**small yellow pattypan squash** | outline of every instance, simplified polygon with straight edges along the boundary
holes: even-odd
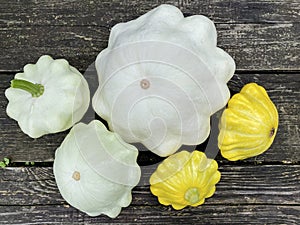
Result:
[[[206,156],[203,152],[195,151],[191,153],[184,151],[180,152],[170,156],[161,163],[150,178],[150,189],[153,194],[158,197],[159,202],[164,205],[172,205],[173,209],[179,210],[187,206],[197,206],[203,204],[206,198],[211,197],[215,191],[215,185],[219,182],[221,175],[218,169],[218,165],[216,161],[208,158]]]
[[[196,15],[185,17],[179,9],[174,6],[164,4],[154,9],[134,20],[124,23],[119,23],[112,28],[108,43],[108,47],[97,56],[96,65],[99,81],[99,86],[93,98],[93,107],[97,114],[107,121],[111,130],[115,131],[128,143],[142,143],[151,151],[160,156],[168,156],[174,153],[183,145],[196,145],[205,141],[210,132],[210,116],[225,106],[231,96],[226,84],[234,74],[235,66],[234,60],[224,51],[217,47],[217,33],[213,22],[203,15]]]
[[[130,203],[132,199],[131,192],[132,188],[138,184],[141,174],[140,168],[136,162],[138,151],[134,146],[126,143],[115,133],[109,132],[100,121],[95,120],[87,124],[79,123],[74,126],[66,137],[61,145],[56,151],[54,165],[53,169],[57,185],[62,196],[69,204],[91,216],[96,216],[103,214],[113,218],[117,216],[120,212],[122,207],[127,207]]]
[[[218,145],[221,151],[222,156],[229,160],[233,161],[240,160],[258,155],[267,150],[271,145],[275,137],[278,127],[278,113],[276,108],[270,99],[266,91],[263,87],[253,83],[249,83],[243,87],[240,93],[234,95],[228,102],[228,106],[223,113],[219,124],[220,132],[218,138]]]
[[[52,59],[49,55],[44,55],[39,58],[36,64],[27,64],[24,68],[24,72],[15,74],[15,78],[11,82],[11,87],[4,92],[9,102],[6,111],[8,116],[17,121],[22,131],[34,139],[46,134],[60,132],[70,128],[74,124],[80,120],[88,109],[90,98],[90,93],[88,84],[81,73],[75,68],[71,66],[65,59]]]

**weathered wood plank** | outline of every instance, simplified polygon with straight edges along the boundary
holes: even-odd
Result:
[[[94,61],[98,53],[107,46],[109,31],[109,27],[83,26],[75,26],[71,27],[67,25],[65,26],[30,27],[20,28],[12,27],[0,28],[0,44],[2,53],[0,59],[0,72],[12,71],[13,72],[20,71],[25,64],[36,61],[38,57],[44,54],[49,54],[56,58],[61,57],[67,58],[74,66],[83,71]],[[287,24],[217,24],[217,28],[219,37],[218,41],[218,45],[225,50],[235,59],[238,70],[300,70],[299,60],[300,44],[299,36],[300,30],[300,23],[289,23]]]
[[[283,23],[300,22],[299,12],[300,10],[300,4],[298,0],[280,1],[267,0],[261,1],[233,0],[221,0],[199,1],[186,0],[182,1],[173,0],[165,1],[161,0],[153,1],[140,0],[130,1],[110,1],[106,0],[86,1],[71,1],[65,0],[61,1],[57,0],[49,1],[27,1],[26,4],[16,0],[11,1],[1,1],[0,12],[0,27],[13,26],[37,26],[54,25],[63,26],[67,25],[76,26],[103,26],[110,27],[116,23],[131,20],[157,6],[164,3],[172,4],[180,8],[185,15],[201,14],[205,15],[212,19],[217,23]]]
[[[189,225],[193,224],[197,225],[206,224],[226,224],[230,225],[235,224],[239,225],[242,224],[270,224],[275,225],[279,224],[290,225],[295,225],[300,223],[299,215],[300,211],[300,206],[261,205],[214,206],[215,205],[184,209],[179,211],[163,207],[140,206],[130,207],[123,210],[117,218],[111,219],[105,216],[91,217],[79,212],[73,208],[69,208],[68,205],[54,205],[40,206],[13,206],[12,207],[0,206],[0,224],[26,224],[30,225],[37,224],[62,224],[66,225],[99,224],[107,225],[114,224],[124,224],[128,225],[137,224],[148,224],[155,225],[168,224],[172,225],[179,224]]]
[[[207,199],[203,208],[208,205],[220,205],[259,204],[300,205],[300,165],[262,165],[250,166],[224,165],[219,167],[222,175],[220,183],[217,186],[217,190],[215,194],[212,198]],[[27,206],[44,205],[66,204],[59,193],[55,181],[51,167],[10,167],[0,170],[0,178],[1,182],[0,191],[0,205],[6,206],[29,205]],[[133,197],[132,206],[159,206],[157,198],[150,193],[148,179],[156,168],[157,164],[153,166],[146,166],[142,167],[142,176],[140,184],[133,190]]]
[[[300,74],[236,74],[229,83],[230,90],[239,91],[244,84],[251,82],[256,82],[264,86],[277,107],[280,119],[278,132],[274,142],[270,149],[258,157],[244,160],[250,162],[266,162],[295,163],[300,161],[299,148],[300,150],[300,137],[299,133],[300,115],[300,91],[299,87],[300,79]],[[10,157],[14,162],[23,161],[49,162],[53,160],[55,150],[61,143],[67,132],[57,134],[47,135],[38,139],[31,139],[21,132],[16,122],[8,117],[5,112],[7,101],[3,94],[0,97],[0,122],[1,126],[0,133],[0,160],[4,157]],[[0,87],[0,93],[4,93],[5,89],[9,86],[9,81],[13,78],[14,74],[1,74]],[[95,90],[95,84],[97,87],[96,75],[89,73],[86,77],[92,90]],[[91,108],[85,122],[88,122],[95,117]],[[224,162],[227,162],[219,156],[218,159]]]
[[[300,30],[300,23],[289,24],[275,24],[269,25],[263,24],[249,24],[227,25],[220,24],[216,26],[219,37],[218,42],[220,47],[227,51],[234,59],[238,70],[247,70],[245,71],[254,70],[300,70],[299,64],[300,40],[299,36]]]

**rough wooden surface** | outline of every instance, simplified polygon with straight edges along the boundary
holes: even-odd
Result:
[[[84,70],[95,60],[98,53],[106,47],[109,33],[109,27],[91,26],[51,26],[46,27],[42,26],[20,27],[12,27],[0,28],[0,46],[5,46],[2,50],[2,56],[3,60],[0,63],[0,71],[11,71],[13,72],[21,70],[23,66],[29,62],[35,62],[41,54],[48,54],[57,58],[64,57],[79,69]],[[299,56],[300,46],[299,41],[300,23],[290,23],[288,24],[217,24],[219,46],[228,52],[235,59],[238,70],[296,70],[300,69],[299,63]]]
[[[43,54],[50,54],[56,57],[64,57],[81,70],[85,70],[95,59],[98,53],[106,47],[110,28],[118,22],[124,22],[135,18],[158,5],[164,1],[84,1],[68,1],[31,1],[26,4],[19,1],[4,1],[0,8],[0,46],[2,46],[2,59],[0,63],[0,71],[14,71],[21,70],[23,66],[30,61],[35,62],[38,57]],[[236,61],[238,70],[299,70],[299,56],[300,46],[299,42],[300,22],[299,10],[300,6],[299,1],[238,1],[213,1],[167,1],[180,7],[186,15],[203,14],[215,21],[218,32],[218,44],[231,54]]]
[[[295,225],[299,224],[299,220],[300,206],[268,205],[247,205],[233,206],[221,205],[217,207],[214,205],[208,205],[204,207],[184,209],[179,212],[160,206],[154,207],[148,206],[142,207],[133,206],[125,210],[122,215],[115,219],[111,219],[106,217],[100,217],[92,218],[80,213],[66,205],[38,205],[34,206],[11,206],[13,207],[0,206],[1,217],[0,222],[3,224],[31,224],[56,224],[71,225],[102,224],[106,225],[113,224],[124,224],[128,225],[135,224],[149,224],[153,225],[172,224],[196,225],[201,224],[225,224],[232,225],[249,224],[253,225],[262,224],[276,224]],[[15,218],[13,222],[10,218]]]
[[[197,14],[202,14],[212,18],[215,23],[289,23],[300,22],[299,14],[300,6],[298,0],[289,0],[285,1],[277,0],[252,1],[246,0],[212,0],[208,1],[182,0],[174,0],[164,1],[160,0],[150,1],[141,0],[129,1],[124,0],[114,1],[105,0],[99,1],[81,1],[55,0],[49,1],[45,0],[37,1],[27,1],[26,3],[16,0],[7,1],[1,0],[1,5],[0,12],[3,19],[0,22],[0,27],[13,26],[17,26],[21,27],[28,26],[46,26],[50,25],[69,26],[104,26],[108,27],[120,22],[124,22],[136,18],[136,17],[161,4],[166,3],[178,6],[186,16]]]
[[[8,1],[0,0],[0,156],[0,160],[4,157],[10,157],[13,162],[12,166],[0,170],[0,224],[158,224],[300,224],[300,129],[300,7],[300,2],[296,0],[275,1],[221,0],[200,1],[190,0],[151,1],[139,0],[132,1],[122,0],[84,0],[22,1],[14,0]],[[169,3],[179,7],[186,16],[200,14],[206,15],[215,22],[218,33],[218,45],[233,55],[237,65],[237,72],[228,84],[233,93],[239,91],[244,84],[254,82],[264,86],[277,107],[279,114],[279,128],[275,141],[269,150],[260,156],[234,163],[223,159],[219,154],[216,159],[219,163],[222,177],[214,196],[208,199],[204,205],[179,211],[158,204],[156,197],[149,193],[148,178],[157,165],[142,166],[143,177],[140,184],[133,191],[133,202],[128,208],[124,209],[118,218],[110,219],[104,216],[90,217],[68,205],[62,198],[57,189],[51,167],[55,151],[68,131],[57,134],[47,135],[39,139],[31,139],[21,132],[16,122],[8,118],[5,112],[7,102],[4,93],[15,73],[21,70],[26,63],[34,63],[41,54],[49,54],[56,58],[64,57],[73,65],[83,72],[95,59],[98,53],[106,47],[110,30],[113,25],[136,18],[161,3]],[[90,84],[98,85],[92,71],[85,74]],[[24,167],[26,161],[36,161],[35,166]],[[88,121],[96,116],[92,111],[84,120]]]
[[[195,208],[188,208],[181,211],[176,211],[168,207],[164,207],[159,205],[155,196],[150,194],[149,186],[145,184],[137,186],[133,191],[133,200],[131,206],[123,210],[120,216],[115,220],[111,220],[104,216],[100,216],[95,218],[89,218],[84,214],[70,207],[62,198],[57,189],[52,172],[52,168],[33,167],[21,168],[7,168],[5,172],[0,174],[1,183],[0,190],[0,224],[12,224],[8,219],[14,216],[19,218],[12,223],[18,224],[35,221],[39,221],[41,224],[49,222],[59,222],[66,224],[71,222],[78,223],[82,222],[81,220],[92,223],[115,223],[124,222],[131,223],[135,222],[140,223],[159,224],[168,223],[173,224],[179,220],[186,224],[196,223],[197,224],[206,224],[210,221],[219,224],[237,224],[243,222],[250,224],[274,223],[297,224],[300,207],[300,192],[299,188],[300,182],[300,165],[272,165],[238,166],[227,165],[219,167],[223,177],[217,186],[217,190],[214,196],[206,201],[205,205]],[[150,167],[144,169],[144,176],[149,176],[152,171]],[[236,220],[228,220],[232,215]],[[201,222],[195,223],[201,218]],[[274,217],[269,218],[270,214]],[[48,214],[43,216],[44,213]]]
[[[222,175],[221,181],[217,186],[217,190],[214,196],[205,202],[209,205],[215,205],[219,204],[224,205],[255,204],[270,204],[295,205],[300,204],[300,192],[299,188],[300,182],[300,165],[249,165],[245,166],[221,165],[219,169]],[[61,205],[66,204],[59,193],[53,176],[52,167],[30,167],[22,168],[16,167],[6,168],[5,172],[0,174],[1,183],[0,192],[0,205],[26,205],[30,206],[39,205]],[[134,189],[132,206],[159,206],[156,197],[150,194],[148,179],[157,165],[153,167],[151,166],[142,167],[144,177],[139,185]]]

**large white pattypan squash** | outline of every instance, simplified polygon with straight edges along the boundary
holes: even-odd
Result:
[[[126,143],[116,134],[108,131],[100,121],[95,120],[87,124],[79,123],[74,126],[61,145],[57,150],[55,155],[54,168],[53,167],[56,182],[62,196],[69,204],[91,216],[95,216],[103,214],[113,218],[117,216],[120,212],[122,207],[127,207],[132,200],[131,189],[138,184],[141,174],[140,169],[136,162],[138,151],[134,146]]]
[[[52,59],[49,55],[44,55],[39,58],[36,64],[27,64],[24,68],[24,72],[15,74],[15,78],[11,82],[11,87],[6,90],[5,94],[9,102],[6,111],[9,117],[17,121],[22,131],[34,139],[46,134],[59,132],[68,129],[82,118],[88,108],[90,99],[90,93],[88,84],[81,73],[75,68],[71,66],[65,59]]]
[[[216,46],[217,42],[217,34],[213,22],[204,16],[196,15],[185,18],[179,9],[170,5],[161,5],[135,20],[115,25],[111,30],[108,47],[99,54],[96,60],[96,67],[99,79],[99,86],[93,98],[93,106],[96,112],[109,123],[110,129],[120,134],[123,139],[129,143],[140,142],[153,152],[161,156],[166,156],[175,152],[182,144],[191,145],[196,145],[201,143],[208,137],[210,129],[210,116],[227,104],[230,94],[226,84],[233,75],[235,68],[234,60],[225,52]]]

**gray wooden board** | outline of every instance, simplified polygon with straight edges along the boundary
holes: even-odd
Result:
[[[76,67],[82,70],[86,69],[95,59],[98,53],[106,47],[110,28],[117,23],[126,21],[136,18],[164,1],[151,2],[147,1],[93,1],[88,4],[83,1],[50,1],[31,2],[27,4],[17,1],[5,1],[1,4],[0,13],[0,43],[2,55],[0,62],[0,71],[19,71],[27,62],[34,62],[41,54],[50,54],[56,57],[65,57]],[[225,50],[236,60],[237,70],[299,70],[299,51],[300,15],[299,11],[300,1],[250,1],[238,1],[167,1],[180,7],[186,15],[201,14],[209,16],[216,24],[219,38],[218,43]]]
[[[290,205],[300,205],[300,165],[245,165],[241,166],[235,165],[220,165],[219,169],[221,173],[221,180],[217,185],[217,190],[214,196],[208,199],[204,205],[209,205],[224,204],[228,205],[249,204],[267,204]],[[5,206],[16,205],[26,205],[30,206],[39,205],[45,205],[66,204],[60,195],[55,182],[52,167],[9,167],[0,171],[0,179],[1,183],[0,190],[0,205]],[[146,166],[142,167],[142,176],[140,184],[134,188],[132,206],[157,206],[159,205],[156,197],[150,194],[149,185],[149,178],[158,165],[152,166]]]
[[[164,224],[173,225],[182,224],[186,225],[213,224],[225,224],[232,225],[251,224],[255,225],[259,224],[282,225],[296,225],[300,223],[299,218],[300,206],[265,205],[237,205],[233,206],[223,205],[210,205],[194,208],[188,208],[180,211],[176,211],[170,208],[159,206],[155,207],[149,206],[136,206],[130,207],[122,211],[121,215],[115,219],[111,219],[105,216],[91,217],[81,213],[67,205],[38,205],[34,206],[0,206],[0,224],[20,224],[32,225],[36,224],[40,225],[45,224],[81,225],[94,224],[101,224],[105,225],[114,224],[124,224],[128,225],[135,224],[143,224],[160,225]]]
[[[292,163],[299,162],[300,158],[299,152],[300,144],[299,128],[300,116],[300,90],[299,86],[300,80],[300,74],[236,74],[228,84],[231,89],[237,92],[241,89],[244,84],[251,82],[256,82],[265,87],[278,109],[280,119],[278,132],[274,142],[270,149],[263,154],[255,158],[248,159],[245,161],[256,162],[269,162]],[[49,162],[53,161],[54,153],[56,149],[60,144],[68,131],[62,133],[46,135],[38,139],[32,139],[21,132],[16,122],[8,117],[5,112],[7,101],[4,95],[4,91],[9,85],[9,81],[13,78],[14,74],[2,74],[0,82],[0,105],[1,109],[0,114],[0,122],[1,126],[0,133],[0,158],[7,157],[11,158],[14,162],[23,161]],[[91,85],[97,85],[97,79],[95,74],[87,73],[86,78]],[[91,108],[85,122],[88,122],[96,117]],[[219,155],[218,160],[224,160]]]
[[[0,15],[0,27],[13,26],[25,27],[26,26],[46,26],[51,25],[68,26],[70,25],[74,26],[78,25],[83,26],[103,26],[110,27],[116,23],[131,20],[142,14],[163,3],[167,3],[179,7],[186,16],[197,14],[205,15],[213,19],[215,23],[287,23],[300,22],[299,12],[300,10],[300,4],[298,0],[288,0],[284,1],[278,0],[251,1],[247,0],[213,0],[207,1],[183,0],[170,0],[166,1],[160,0],[153,1],[139,0],[128,1],[124,0],[116,1],[105,0],[83,1],[54,0],[50,1],[45,0],[37,1],[28,1],[25,5],[22,1],[14,0],[7,1],[1,0]]]
[[[10,27],[0,28],[0,42],[1,50],[0,71],[18,71],[22,70],[23,66],[28,63],[35,63],[38,58],[43,54],[47,54],[51,55],[55,58],[66,58],[74,66],[80,70],[85,70],[89,65],[95,61],[96,57],[100,51],[107,47],[109,31],[109,27],[93,26],[69,26],[52,26]],[[300,42],[299,40],[300,23],[289,23],[287,24],[217,24],[218,38],[218,46],[222,48],[230,54],[234,59],[238,70],[300,70],[299,62]]]
[[[300,220],[299,216],[300,204],[300,165],[272,165],[238,166],[227,165],[219,168],[222,175],[220,182],[217,186],[217,190],[214,196],[206,200],[205,204],[196,208],[187,208],[178,212],[169,207],[159,205],[155,196],[151,195],[148,185],[141,185],[133,189],[133,200],[131,205],[123,210],[120,216],[116,220],[111,220],[103,216],[91,218],[69,206],[61,197],[55,183],[52,168],[43,167],[8,168],[0,171],[1,184],[0,189],[0,224],[40,222],[40,224],[60,222],[65,224],[69,222],[79,223],[84,221],[86,223],[117,223],[121,222],[160,223],[174,224],[174,221],[181,221],[185,224],[205,224],[209,223],[237,224],[243,221],[249,224],[278,224],[298,224]],[[152,171],[146,167],[143,176],[149,176]]]

